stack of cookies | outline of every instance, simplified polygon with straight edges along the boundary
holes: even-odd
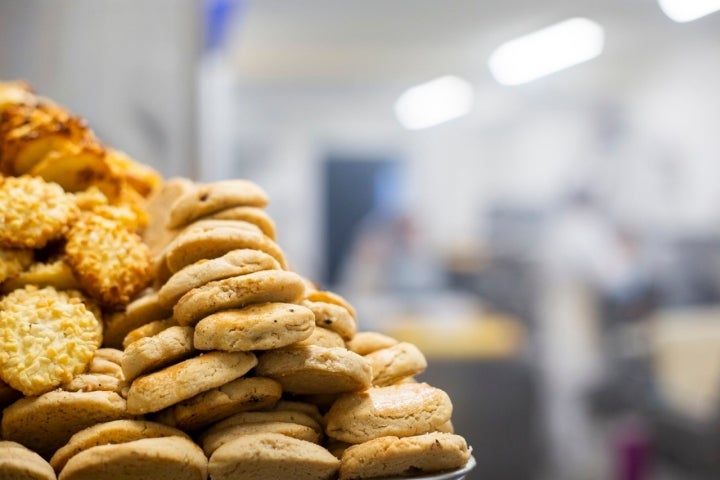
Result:
[[[360,332],[354,307],[338,294],[322,289],[291,269],[277,241],[274,222],[265,211],[269,196],[255,183],[240,179],[201,184],[180,177],[157,182],[141,166],[88,154],[93,149],[71,144],[83,135],[60,140],[55,131],[38,129],[52,160],[69,168],[101,157],[100,172],[107,163],[126,173],[122,186],[144,185],[148,201],[126,207],[107,195],[108,183],[78,188],[62,175],[63,185],[16,173],[38,160],[39,146],[3,150],[3,137],[21,138],[17,125],[3,126],[12,117],[0,116],[0,168],[5,161],[7,177],[0,177],[0,204],[8,213],[0,233],[0,391],[2,451],[21,454],[0,456],[0,477],[25,472],[25,478],[75,480],[97,478],[255,479],[294,478],[341,480],[399,477],[455,470],[467,464],[471,451],[462,437],[453,433],[451,400],[443,390],[414,380],[428,365],[418,347],[375,332]],[[45,115],[23,84],[0,85],[0,111],[23,101],[29,105],[11,111],[24,112],[45,127]],[[61,169],[44,166],[39,172],[56,172]]]

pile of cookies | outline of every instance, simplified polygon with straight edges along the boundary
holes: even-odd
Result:
[[[13,214],[5,217],[0,238],[0,403],[3,409],[0,433],[8,452],[23,451],[16,455],[0,453],[0,475],[27,474],[26,478],[75,480],[95,478],[254,479],[280,478],[349,479],[401,477],[459,469],[470,460],[470,449],[462,437],[453,433],[451,400],[443,390],[414,380],[428,365],[418,347],[375,332],[358,332],[357,314],[347,299],[321,288],[292,269],[277,241],[275,225],[265,210],[269,197],[257,184],[239,179],[202,184],[181,178],[145,182],[144,202],[125,203],[94,184],[71,189],[30,170],[0,170],[0,200]],[[37,103],[23,84],[0,84],[0,160],[16,168],[33,162],[13,160],[2,145],[19,136],[8,124],[7,108]],[[54,138],[43,144],[44,158],[60,147],[63,153],[51,158],[71,158],[72,147]],[[22,192],[23,206],[14,208],[10,198]],[[148,171],[127,167],[136,181]],[[37,188],[43,199],[31,195]]]

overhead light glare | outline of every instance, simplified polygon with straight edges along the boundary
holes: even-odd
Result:
[[[604,28],[595,22],[586,18],[573,18],[517,38],[499,46],[491,55],[488,61],[488,66],[495,79],[503,85],[520,85],[594,58],[601,54],[604,46]]]
[[[695,20],[720,10],[720,0],[658,0],[659,7],[672,20],[679,23],[683,23]]]
[[[414,130],[426,128],[437,125],[467,114],[473,106],[474,94],[472,86],[464,79],[454,76],[444,76],[408,89],[396,101],[394,107],[398,121],[407,129]]]

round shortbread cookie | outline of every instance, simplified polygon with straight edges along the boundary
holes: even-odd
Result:
[[[0,283],[4,291],[11,291],[16,287],[6,289],[5,284],[10,283],[27,268],[33,264],[34,253],[32,249],[17,249],[0,247]],[[24,287],[24,284],[19,285]]]
[[[323,428],[320,422],[319,422],[309,414],[299,410],[266,410],[264,411],[252,411],[240,412],[230,416],[214,424],[204,431],[199,437],[200,441],[204,441],[209,436],[234,426],[259,423],[275,422],[292,423],[302,425],[313,429],[319,434],[323,434]]]
[[[401,438],[394,436],[381,437],[349,447],[342,453],[339,480],[354,480],[413,476],[451,471],[461,468],[468,462],[471,452],[464,438],[454,434],[436,432]]]
[[[300,424],[290,422],[269,421],[265,422],[260,422],[250,423],[232,426],[218,431],[204,437],[202,444],[203,450],[207,456],[211,456],[219,447],[239,436],[261,433],[276,433],[318,444],[322,438],[321,433],[314,429]]]
[[[295,346],[310,345],[314,345],[324,347],[345,347],[345,340],[336,332],[326,328],[316,326],[313,330],[312,334],[307,338],[294,344]],[[314,322],[314,316],[313,318],[313,324]]]
[[[194,330],[194,346],[200,350],[244,351],[267,350],[283,347],[305,339],[310,336],[315,327],[315,316],[308,308],[295,304],[272,302],[251,305],[240,309],[228,309],[209,315],[198,322]]]
[[[142,338],[130,344],[124,351],[121,363],[123,373],[126,381],[130,382],[142,374],[158,369],[189,357],[195,352],[193,345],[193,327],[172,326],[152,336]]]
[[[156,438],[174,436],[189,438],[187,434],[178,429],[155,422],[140,420],[123,419],[97,424],[75,433],[64,446],[57,450],[50,460],[50,464],[58,474],[71,458],[81,452],[95,446],[124,443],[145,438]]]
[[[103,344],[108,347],[121,348],[124,339],[127,334],[133,330],[154,321],[168,318],[172,316],[172,309],[161,305],[156,292],[148,290],[145,294],[135,299],[128,304],[124,312],[115,313],[108,318],[105,323],[104,339]]]
[[[371,366],[373,374],[373,386],[385,386],[393,384],[404,378],[413,376],[424,372],[427,367],[427,362],[423,353],[414,344],[406,342],[401,342],[395,345],[378,350],[364,356]]]
[[[178,326],[178,324],[172,317],[160,320],[156,320],[136,328],[127,333],[122,343],[123,349],[127,349],[128,346],[139,339],[155,335],[168,328],[174,326]]]
[[[12,387],[27,396],[38,395],[48,391],[84,371],[102,341],[102,324],[83,301],[80,292],[59,292],[51,287],[39,289],[31,285],[9,293],[0,300],[0,377]]]
[[[2,420],[2,438],[20,443],[35,451],[45,458],[49,458],[56,450],[66,443],[73,434],[95,424],[128,417],[126,402],[118,393],[105,391],[81,392],[70,392],[55,390],[36,397],[22,398],[4,409]]]
[[[253,303],[278,302],[295,303],[304,295],[305,284],[300,276],[293,272],[281,270],[267,270],[211,282],[190,291],[181,297],[174,307],[173,318],[181,325],[193,325],[203,318],[218,311],[235,308],[241,308]]]
[[[99,479],[118,480],[148,479],[159,480],[207,480],[207,458],[199,447],[189,439],[178,436],[156,438],[146,438],[113,445],[102,445],[89,448],[70,458],[58,477],[58,480],[95,480]]]
[[[275,405],[281,397],[282,389],[279,383],[271,379],[262,377],[242,377],[219,387],[209,390],[170,407],[172,424],[186,431],[194,431],[205,428],[212,424],[239,412],[264,409]]]
[[[230,480],[240,478],[247,480],[257,480],[301,478],[307,480],[331,480],[335,478],[341,462],[324,448],[316,444],[275,433],[263,433],[240,436],[226,443],[215,451],[211,457],[208,466],[208,472],[213,480]]]
[[[280,264],[271,256],[259,250],[249,249],[240,249],[231,251],[220,257],[196,262],[185,267],[170,277],[158,290],[158,302],[170,309],[186,293],[192,289],[213,281],[235,276],[248,274],[265,270],[280,270]]]
[[[197,219],[232,207],[241,206],[265,207],[269,200],[267,195],[263,189],[251,181],[240,179],[231,179],[200,185],[196,185],[195,189],[182,195],[172,204],[167,225],[170,229],[184,226]]]
[[[19,443],[10,441],[0,441],[0,478],[7,480],[56,480],[55,473],[49,463],[39,455]]]
[[[351,303],[343,297],[337,293],[325,290],[319,290],[315,289],[308,292],[306,299],[315,302],[324,302],[333,304],[346,308],[353,318],[357,319],[357,314],[355,309]]]
[[[332,405],[326,415],[326,434],[330,437],[350,443],[360,443],[383,436],[392,436],[405,437],[434,431],[451,419],[452,413],[452,403],[446,392],[425,383],[414,383],[371,388],[366,391],[341,395]]]
[[[306,300],[301,303],[308,308],[314,313],[316,325],[332,330],[339,334],[345,340],[351,340],[357,332],[357,322],[347,309],[334,303],[320,302]]]
[[[2,283],[1,290],[6,293],[19,288],[23,288],[27,285],[34,285],[40,287],[52,286],[58,290],[75,290],[80,289],[80,285],[74,275],[69,265],[62,258],[49,263],[39,262],[32,263],[28,268]],[[3,276],[1,272],[2,268],[0,266],[0,277]]]
[[[372,378],[372,373],[369,363],[362,357],[344,348],[328,348],[311,345],[309,346],[291,346],[280,349],[268,351],[260,356],[256,370],[257,374],[270,377],[278,381],[283,387],[283,391],[298,394],[328,394],[358,391],[370,387]]]
[[[274,222],[264,209],[256,207],[242,206],[238,206],[225,209],[201,218],[204,219],[240,220],[254,224],[268,237],[274,240],[276,239],[276,228]]]
[[[208,230],[198,229],[188,229],[177,236],[166,248],[164,252],[164,260],[169,272],[174,274],[183,268],[200,260],[217,258],[233,250],[242,249],[251,249],[263,251],[277,260],[283,269],[287,267],[284,254],[276,242],[258,231],[237,228],[219,227]]]
[[[357,332],[355,336],[346,343],[347,349],[364,356],[377,350],[390,347],[397,344],[399,341],[387,335],[378,332],[366,331],[364,332]]]
[[[210,352],[189,359],[135,379],[130,386],[127,397],[127,404],[128,412],[135,415],[156,412],[206,391],[220,386],[244,375],[258,363],[254,354],[246,352]]]

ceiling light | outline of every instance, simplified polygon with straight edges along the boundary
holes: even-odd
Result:
[[[594,58],[602,52],[604,44],[604,29],[597,22],[584,18],[573,18],[512,40],[498,47],[489,58],[488,65],[492,74],[498,82],[504,85],[516,85],[528,82]]]
[[[657,0],[662,11],[671,19],[676,22],[681,23],[692,21],[712,13],[716,11],[720,10],[720,0]]]
[[[407,129],[412,130],[430,127],[467,114],[472,107],[474,96],[472,86],[466,81],[456,76],[444,76],[431,81],[408,89],[399,97],[394,106],[396,115],[400,123]]]

